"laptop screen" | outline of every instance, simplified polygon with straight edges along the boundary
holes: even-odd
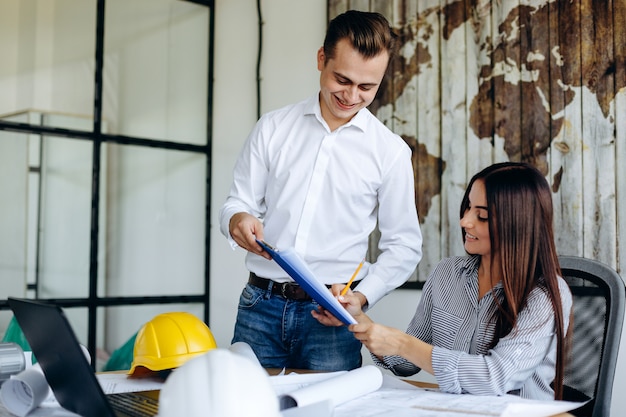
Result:
[[[64,312],[58,306],[30,300],[9,297],[8,302],[25,336],[31,347],[33,354],[39,363],[50,386],[58,402],[66,409],[86,417],[111,417],[115,416],[89,362],[85,356]]]

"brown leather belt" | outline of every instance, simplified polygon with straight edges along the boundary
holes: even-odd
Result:
[[[248,283],[263,290],[269,290],[272,294],[277,295],[290,300],[301,301],[311,301],[312,299],[299,284],[292,282],[286,282],[282,283],[273,281],[269,279],[260,277],[251,272],[249,276]],[[354,289],[358,283],[358,280],[352,283],[351,288]],[[332,286],[326,285],[328,289]]]

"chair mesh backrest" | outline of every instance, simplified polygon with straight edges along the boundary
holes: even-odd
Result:
[[[583,407],[571,413],[577,416],[605,417],[609,415],[611,407],[611,399],[614,376],[623,324],[626,294],[626,290],[622,278],[611,268],[594,260],[569,256],[560,256],[559,261],[561,265],[562,275],[569,285],[573,298],[572,332],[564,379],[564,399],[575,401],[592,400]]]
[[[604,336],[607,323],[607,296],[604,290],[591,282],[581,278],[564,276],[564,278],[568,283],[572,292],[573,300],[573,330],[564,381],[564,385],[575,389],[589,398],[594,398],[597,384],[604,344]]]

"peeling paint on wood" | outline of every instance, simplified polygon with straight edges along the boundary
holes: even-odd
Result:
[[[374,1],[328,0],[329,19],[348,9],[380,11],[389,19],[400,37],[400,52],[392,61],[380,91],[370,109],[407,142],[413,151],[418,209],[424,235],[424,257],[412,281],[423,281],[440,257],[463,253],[458,224],[458,209],[465,185],[473,174],[488,164],[504,160],[526,161],[535,165],[545,174],[553,189],[558,253],[594,258],[620,271],[626,263],[626,251],[619,251],[619,241],[626,242],[626,169],[620,163],[626,156],[626,2],[606,2],[602,0],[560,1],[530,0],[522,4],[516,0],[465,0],[442,2],[438,0],[402,0]]]

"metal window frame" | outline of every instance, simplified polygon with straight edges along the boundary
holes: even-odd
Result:
[[[202,304],[204,308],[203,318],[207,325],[210,321],[209,309],[210,289],[210,225],[211,199],[212,131],[214,60],[214,48],[215,12],[213,0],[182,0],[210,8],[207,37],[208,35],[207,108],[206,145],[187,144],[147,138],[102,133],[102,105],[104,53],[105,11],[106,0],[97,0],[94,86],[93,128],[91,132],[0,120],[0,130],[27,134],[60,137],[93,142],[90,242],[89,292],[86,298],[37,299],[69,308],[86,307],[88,312],[88,334],[87,347],[91,354],[95,354],[97,341],[97,316],[99,307],[183,303],[195,303]],[[101,150],[103,143],[110,143],[148,147],[169,150],[187,151],[206,155],[205,245],[204,293],[200,294],[168,296],[99,297],[97,293],[98,283],[98,257],[99,217]],[[0,299],[0,310],[6,310],[10,307],[6,299]]]

